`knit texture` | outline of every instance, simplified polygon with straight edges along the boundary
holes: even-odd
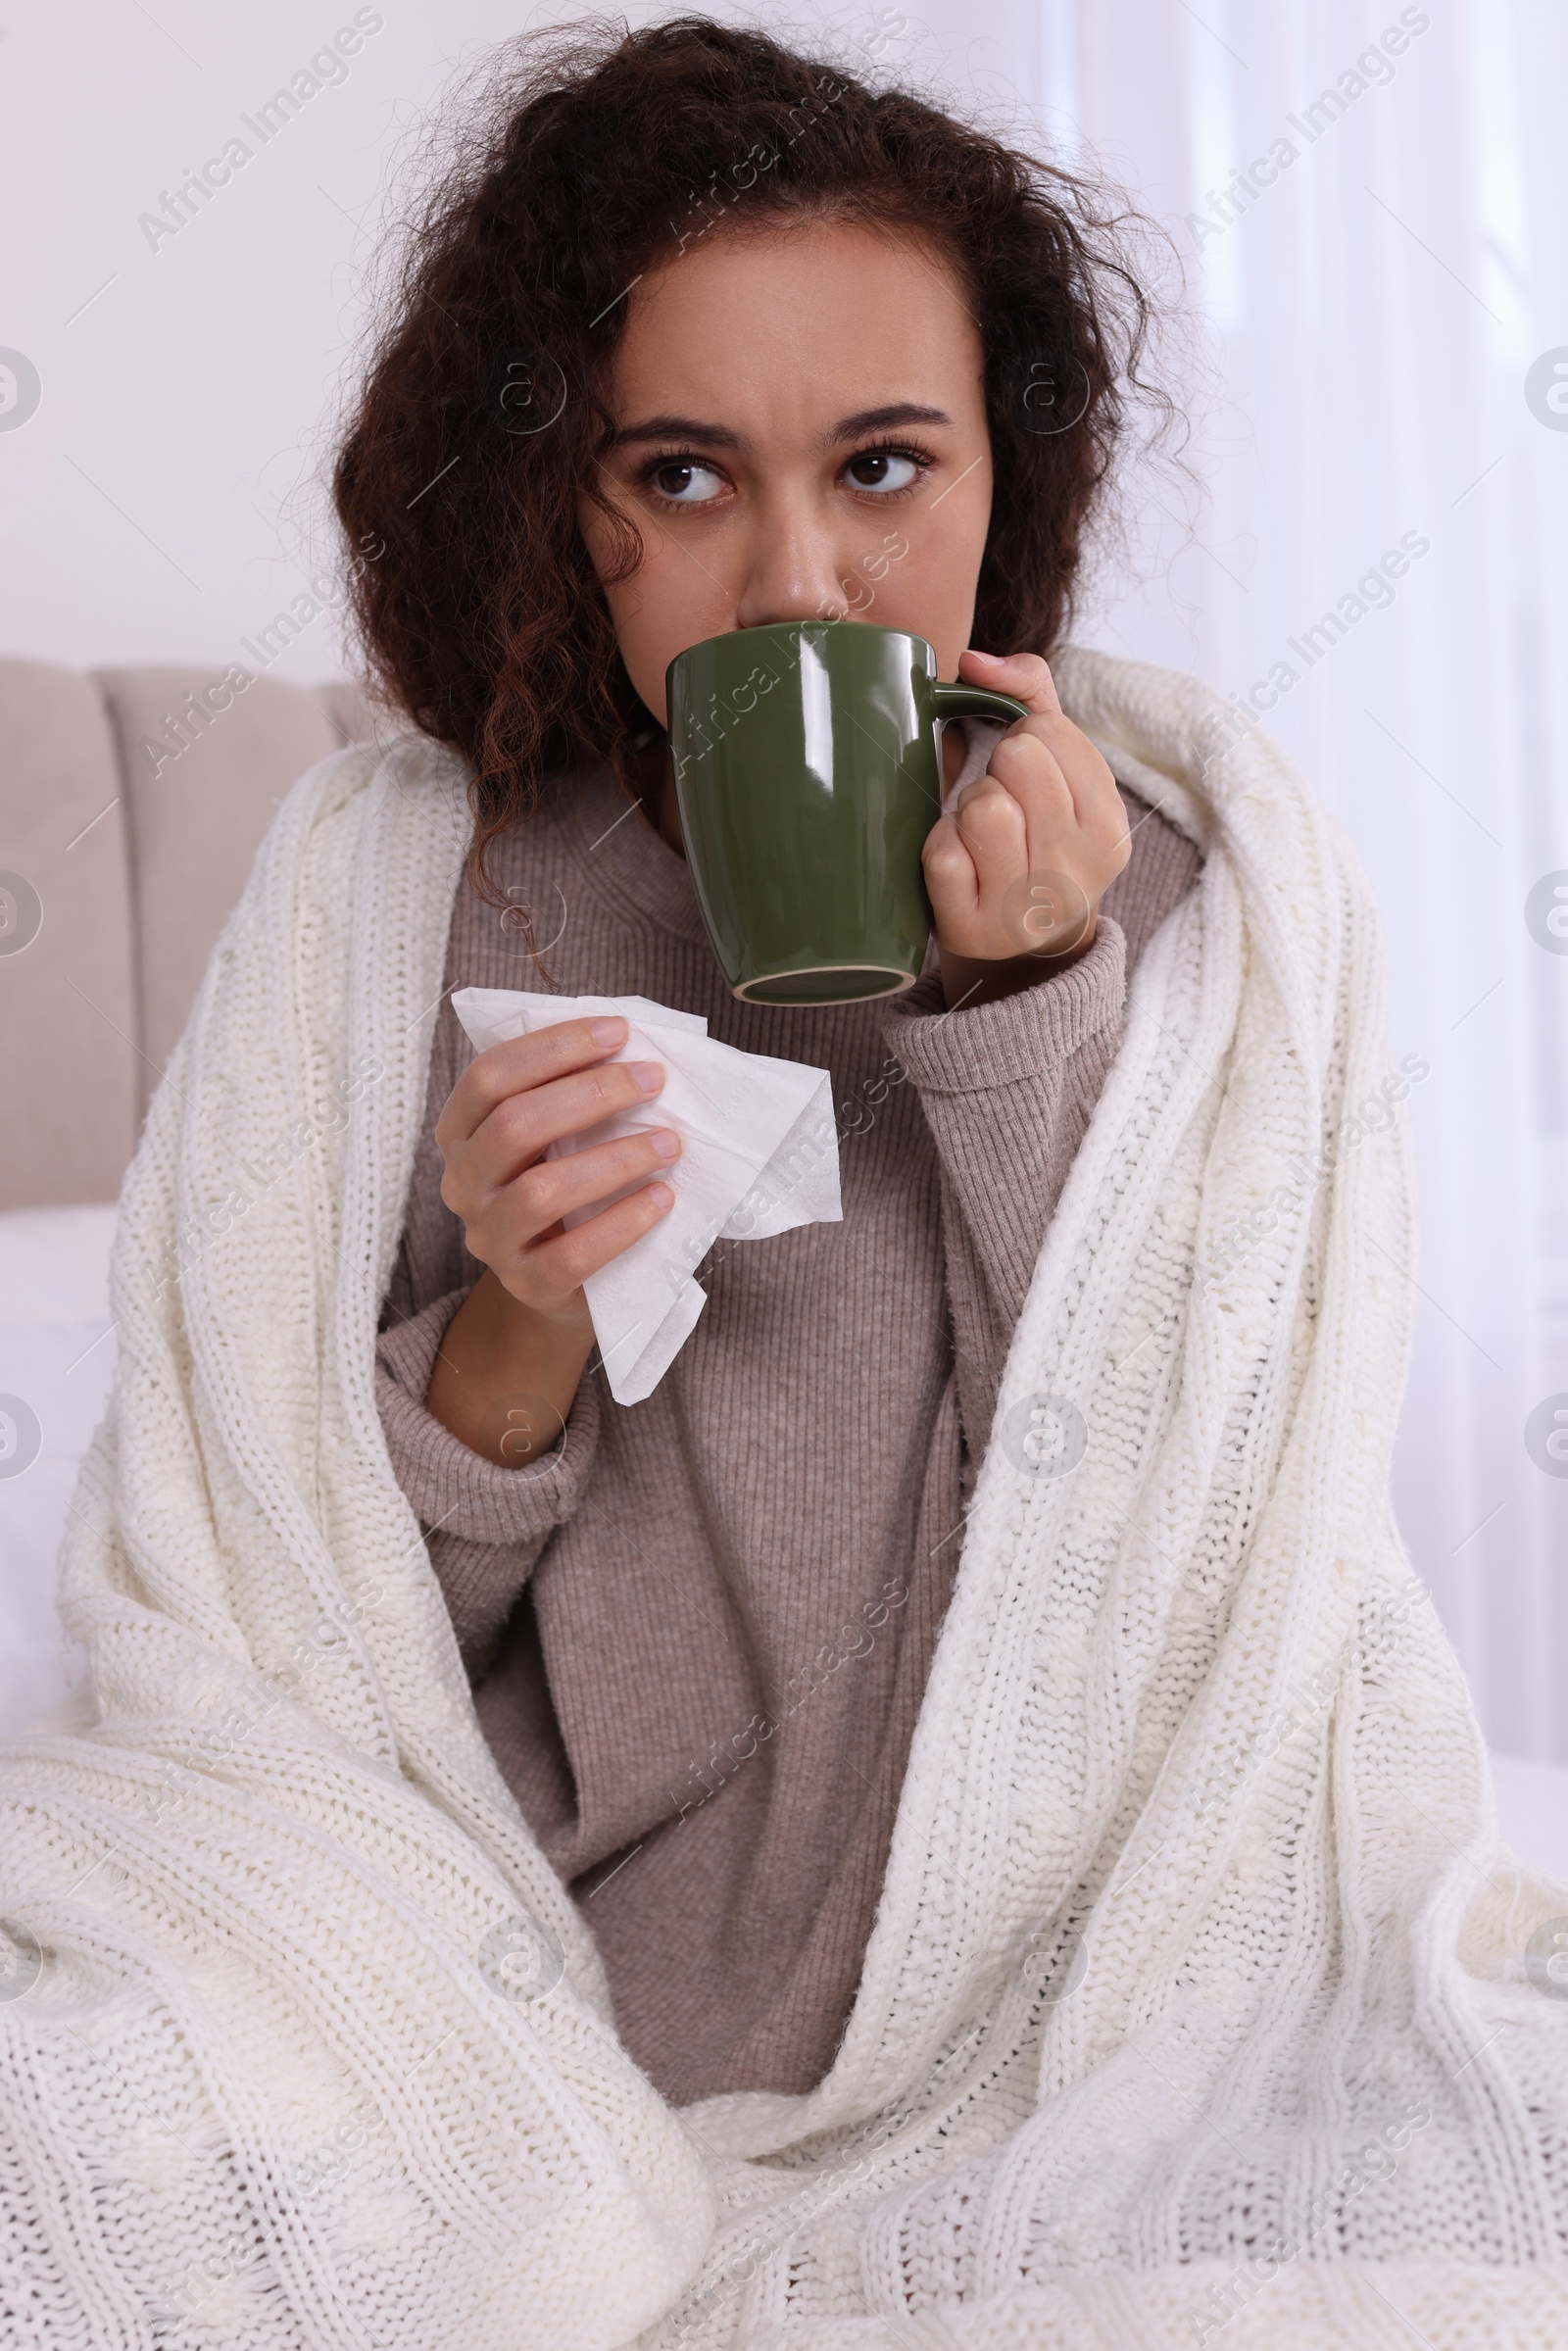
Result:
[[[1195,878],[1200,858],[1187,838],[1130,794],[1133,855],[1084,959],[1007,1000],[944,1012],[936,972],[902,1002],[789,1010],[735,1003],[710,954],[686,861],[600,776],[571,780],[496,846],[507,913],[460,887],[404,1235],[378,1347],[378,1402],[397,1479],[424,1524],[491,1748],[545,1852],[573,1890],[604,1959],[621,2040],[672,2103],[734,2089],[808,2090],[824,2074],[851,2004],[880,1890],[909,1741],[958,1556],[963,1511],[1008,1345],[1051,1213],[1121,1037],[1125,969]],[[736,1048],[831,1068],[845,1221],[714,1248],[697,1273],[710,1300],[693,1334],[647,1401],[622,1408],[591,1362],[559,1445],[525,1467],[488,1462],[452,1436],[422,1404],[447,1325],[480,1271],[441,1195],[436,1121],[472,1050],[450,1007],[453,988],[540,984],[512,926],[526,907],[563,992],[643,996],[708,1017],[710,1034]]]
[[[96,1722],[39,1731],[0,1748],[9,1998],[0,2004],[4,2340],[101,2351],[186,2330],[205,2345],[671,2350],[674,2345],[1166,2346],[1218,2339],[1226,2351],[1558,2346],[1568,2326],[1568,2015],[1528,1980],[1525,1947],[1568,1898],[1498,1851],[1482,1740],[1456,1663],[1400,1552],[1386,1479],[1408,1340],[1411,1187],[1400,1130],[1349,1140],[1386,1072],[1378,950],[1368,898],[1346,849],[1281,755],[1191,680],[1081,652],[1054,664],[1064,707],[1204,850],[1203,875],[1146,952],[1128,998],[1126,1034],[1053,1217],[1013,1337],[909,1759],[859,1991],[828,2075],[805,2096],[747,2092],[675,2113],[619,2047],[592,1937],[513,1802],[475,1716],[450,1618],[374,1410],[374,1326],[403,1223],[466,813],[457,764],[416,741],[324,761],[283,804],[217,952],[127,1179],[111,1276],[122,1349],[114,1399],[85,1460],[62,1563],[63,1611],[89,1654]],[[1322,1161],[1334,1165],[1291,1209],[1281,1169]]]

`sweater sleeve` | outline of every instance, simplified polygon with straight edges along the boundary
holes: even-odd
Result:
[[[944,1247],[965,1447],[965,1497],[988,1434],[1005,1355],[1052,1214],[1120,1042],[1125,1003],[1126,943],[1120,926],[1102,913],[1090,951],[1072,967],[998,1002],[944,1011],[940,976],[933,970],[884,1013],[884,1039],[916,1089],[939,1154]]]
[[[563,1430],[539,1459],[514,1467],[501,1466],[468,1448],[428,1411],[424,1401],[437,1352],[445,1332],[469,1292],[466,1286],[452,1290],[381,1334],[376,1344],[376,1398],[396,1479],[427,1532],[430,1558],[448,1607],[470,1683],[480,1681],[493,1659],[508,1619],[552,1533],[572,1516],[587,1483],[597,1444],[600,1405],[595,1381],[585,1370]]]

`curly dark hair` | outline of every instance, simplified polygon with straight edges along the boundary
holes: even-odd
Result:
[[[376,347],[332,477],[337,515],[353,549],[348,611],[373,688],[433,738],[459,747],[471,766],[469,877],[490,903],[502,903],[483,862],[490,840],[535,807],[546,774],[608,756],[628,791],[649,718],[626,674],[576,514],[584,493],[607,515],[619,577],[637,568],[643,548],[601,491],[596,463],[612,431],[606,381],[632,280],[726,220],[747,226],[783,215],[854,220],[930,238],[956,263],[981,335],[995,488],[975,612],[975,642],[1002,651],[1052,650],[1068,620],[1089,524],[1140,399],[1172,417],[1175,404],[1139,373],[1154,313],[1128,258],[1128,235],[1151,225],[1102,186],[1004,144],[899,88],[882,90],[754,31],[683,16],[637,31],[606,23],[546,31],[511,45],[408,239],[396,291],[397,315]]]

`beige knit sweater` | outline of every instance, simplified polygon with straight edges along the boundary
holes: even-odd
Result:
[[[565,993],[637,994],[707,1016],[711,1036],[743,1049],[832,1068],[839,1126],[844,1221],[716,1248],[696,1271],[710,1303],[659,1389],[641,1404],[617,1407],[591,1359],[558,1447],[534,1465],[502,1469],[469,1451],[423,1409],[435,1349],[479,1271],[442,1199],[434,1122],[472,1050],[445,1001],[434,1036],[423,1130],[378,1344],[377,1396],[396,1475],[424,1525],[488,1741],[543,1849],[573,1892],[603,1953],[624,2045],[674,2104],[732,2089],[807,2090],[822,2076],[851,2006],[880,1888],[910,1740],[960,1548],[962,1517],[1008,1345],[1048,1222],[1118,1045],[1128,972],[1199,869],[1192,844],[1129,793],[1134,854],[1105,899],[1095,944],[1079,965],[1001,1003],[944,1012],[935,969],[897,1003],[796,1009],[737,1004],[713,962],[685,862],[601,773],[559,781],[535,816],[498,842],[491,868],[531,917],[552,980]],[[449,943],[446,988],[543,985],[513,925],[460,887]],[[978,730],[965,776],[982,764],[995,732]]]

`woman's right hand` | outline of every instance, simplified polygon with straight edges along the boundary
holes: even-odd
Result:
[[[462,1441],[493,1460],[515,1467],[547,1450],[558,1436],[594,1340],[583,1281],[631,1246],[668,1211],[675,1196],[658,1176],[679,1156],[680,1138],[667,1128],[647,1129],[547,1160],[550,1143],[588,1130],[615,1112],[647,1105],[665,1082],[662,1063],[609,1061],[626,1038],[625,1019],[608,1016],[560,1022],[485,1050],[466,1068],[450,1095],[434,1129],[445,1162],[441,1198],[464,1222],[466,1248],[487,1269],[442,1339],[426,1399],[427,1409]],[[631,1182],[637,1189],[567,1230],[562,1215],[605,1198]]]
[[[607,1060],[626,1041],[626,1021],[616,1015],[558,1022],[479,1053],[455,1086],[436,1124],[435,1138],[445,1159],[441,1198],[465,1223],[466,1246],[518,1303],[548,1318],[588,1324],[583,1279],[624,1251],[668,1210],[674,1197],[669,1185],[654,1181],[567,1231],[561,1226],[564,1213],[600,1200],[639,1177],[657,1178],[679,1155],[679,1137],[659,1127],[547,1160],[548,1145],[590,1128],[616,1112],[646,1105],[665,1082],[662,1063]]]

